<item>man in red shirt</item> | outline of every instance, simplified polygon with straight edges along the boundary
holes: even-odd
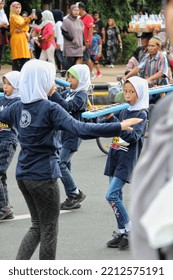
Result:
[[[87,64],[90,69],[92,79],[96,77],[95,76],[93,72],[93,66],[92,61],[91,61],[89,52],[88,48],[92,43],[93,29],[94,21],[92,16],[86,12],[84,3],[80,2],[79,2],[75,4],[77,4],[79,9],[79,15],[82,17],[80,17],[83,22],[84,26],[84,36],[85,46],[86,48],[83,55],[84,62],[85,60]]]

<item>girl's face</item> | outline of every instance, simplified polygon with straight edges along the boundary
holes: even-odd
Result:
[[[4,3],[0,3],[0,10],[4,8]]]
[[[130,105],[134,105],[137,101],[138,100],[138,96],[135,89],[134,89],[133,85],[129,82],[127,82],[126,84],[125,82],[124,89],[124,95],[125,99]]]
[[[79,81],[70,73],[69,72],[68,79],[67,78],[68,82],[72,83],[71,84],[71,88],[73,89],[76,89],[79,83]]]
[[[72,11],[72,15],[76,17],[79,16],[79,8],[74,8]]]
[[[27,18],[27,14],[25,12],[23,15],[22,13],[22,16],[25,20]]]
[[[16,5],[16,8],[15,6],[14,11],[16,14],[20,14],[21,12],[21,5]]]
[[[13,87],[5,77],[3,79],[3,90],[5,95],[7,96],[11,96],[11,95],[13,91]]]
[[[110,17],[108,20],[108,25],[111,26],[113,25],[113,21]]]

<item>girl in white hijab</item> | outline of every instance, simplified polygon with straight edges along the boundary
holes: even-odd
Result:
[[[5,98],[9,99],[13,99],[17,97],[20,97],[19,91],[19,87],[20,73],[19,71],[11,71],[7,73],[2,77],[3,83],[3,88],[5,96]],[[8,90],[6,90],[6,85],[10,85],[10,91]]]
[[[34,102],[40,100],[44,99],[48,99],[47,93],[48,93],[51,87],[54,83],[55,73],[55,68],[53,64],[52,63],[48,63],[44,61],[33,59],[31,63],[27,63],[27,65],[26,65],[21,73],[20,86],[21,99],[22,103],[26,104]],[[44,67],[44,73],[42,70]]]
[[[68,80],[71,84],[71,89],[63,92],[62,95],[58,94],[53,94],[51,100],[58,103],[73,116],[76,120],[82,120],[82,112],[86,111],[88,96],[88,90],[91,84],[90,79],[90,75],[89,66],[81,64],[76,64],[69,69],[67,73]],[[63,131],[61,135],[62,149],[61,147],[60,156],[61,161],[60,163],[60,167],[62,175],[61,179],[64,185],[65,190],[67,198],[61,205],[61,210],[68,210],[77,208],[81,207],[80,202],[84,200],[85,196],[82,191],[79,190],[74,180],[69,166],[71,166],[71,159],[73,155],[78,149],[81,142],[81,138],[77,137],[66,131]]]
[[[0,220],[10,219],[14,218],[13,212],[13,208],[9,204],[9,200],[7,186],[7,171],[15,153],[18,141],[17,140],[17,132],[14,126],[0,121],[0,199]],[[19,86],[20,72],[16,71],[12,71],[7,73],[2,77],[3,85],[4,96],[0,98],[0,111],[16,102],[20,100],[19,95]]]
[[[40,45],[42,50],[39,59],[42,60],[47,60],[55,64],[54,55],[55,49],[56,47],[54,29],[55,31],[55,23],[53,15],[51,11],[47,10],[46,10],[41,13],[42,15],[42,23],[38,26],[33,28],[38,33],[38,36],[40,41]]]
[[[46,24],[50,23],[54,26],[52,27],[55,27],[55,21],[53,15],[53,13],[51,11],[47,10],[46,10],[41,13],[42,15],[42,22],[40,26],[42,29]]]
[[[139,125],[135,125],[131,131],[122,132],[119,137],[114,137],[112,144],[110,148],[107,160],[105,170],[105,175],[109,176],[109,185],[108,190],[106,194],[106,199],[110,205],[114,213],[119,232],[120,233],[114,232],[113,235],[113,239],[107,242],[107,246],[111,248],[115,248],[124,249],[128,248],[129,244],[129,233],[132,227],[131,221],[125,208],[122,201],[123,197],[122,190],[125,184],[130,182],[133,169],[139,157],[143,144],[147,120],[147,110],[149,106],[149,102],[148,85],[146,80],[139,77],[132,77],[127,80],[124,85],[124,96],[125,100],[130,104],[129,108],[122,110],[115,116],[111,115],[107,117],[107,122],[118,121],[122,121],[130,117],[138,117],[144,120]]]

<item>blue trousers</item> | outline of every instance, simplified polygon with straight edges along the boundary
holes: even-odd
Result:
[[[106,194],[106,198],[113,210],[115,215],[119,230],[120,229],[125,229],[125,224],[129,222],[129,218],[126,210],[123,204],[123,196],[122,189],[125,184],[125,182],[116,177],[109,177],[109,181],[110,181],[108,190]]]
[[[8,193],[7,186],[7,177],[6,173],[9,166],[14,156],[16,149],[16,143],[15,145],[12,141],[0,140],[0,208],[4,208],[3,207],[8,205],[9,203]]]
[[[74,152],[68,149],[62,147],[60,151],[60,162],[59,164],[62,175],[61,180],[64,186],[66,194],[69,198],[72,194],[74,194],[77,187],[73,178],[71,171],[71,159],[74,153]]]

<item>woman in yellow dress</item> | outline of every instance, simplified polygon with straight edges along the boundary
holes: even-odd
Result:
[[[28,45],[28,42],[26,34],[30,21],[35,17],[32,14],[28,17],[24,19],[20,14],[21,12],[22,6],[21,8],[21,3],[17,2],[13,2],[10,6],[10,44],[12,56],[12,70],[15,70],[20,71],[25,62],[29,60],[30,58],[30,53]]]

